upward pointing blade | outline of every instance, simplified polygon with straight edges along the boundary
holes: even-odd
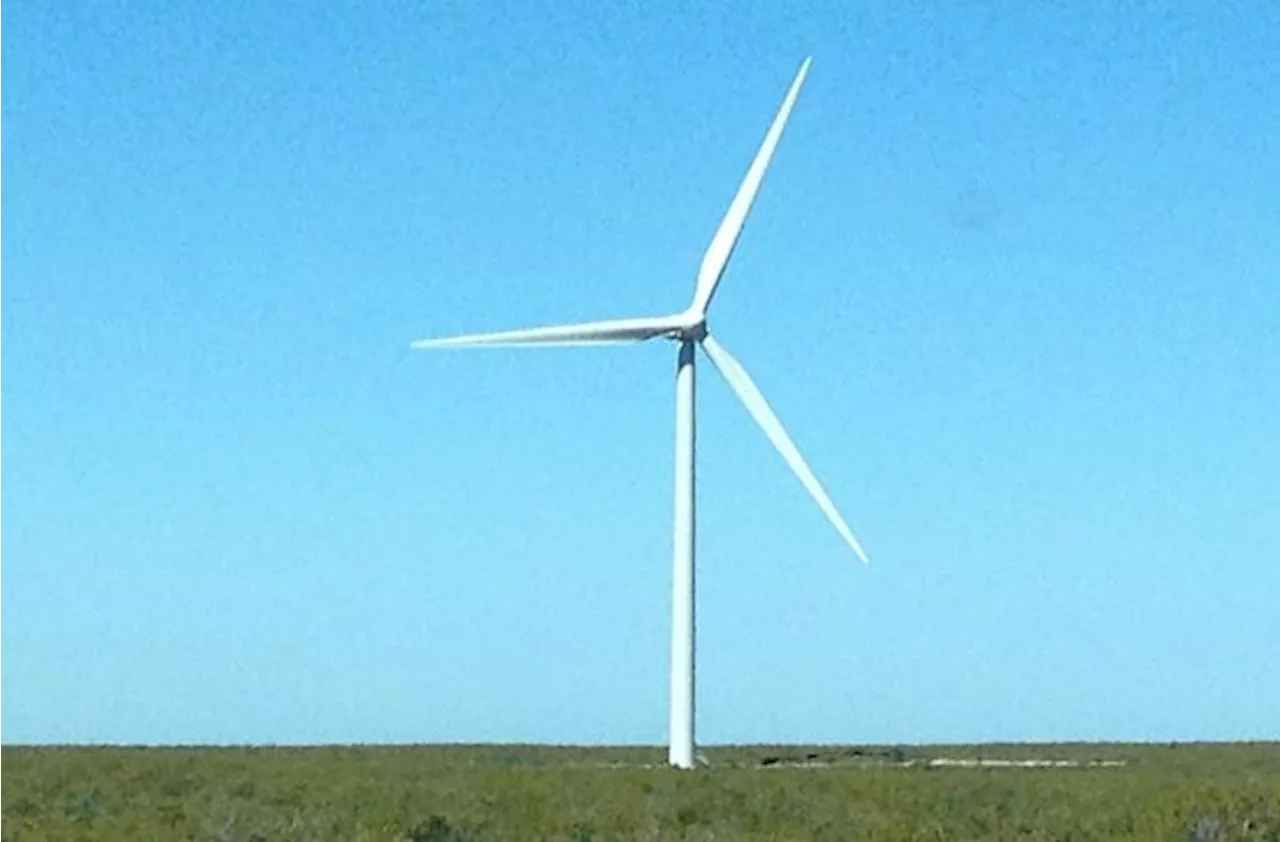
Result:
[[[812,58],[805,58],[739,189],[705,253],[697,278],[694,301],[689,309],[700,314],[705,313],[740,235],[747,217],[811,64]]]
[[[625,342],[637,342],[678,331],[683,323],[678,317],[665,316],[606,321],[554,326],[461,336],[441,339],[421,339],[410,344],[413,349],[429,349],[486,346],[563,345],[607,344]]]
[[[839,533],[864,563],[870,563],[867,555],[806,462],[761,393],[743,367],[712,336],[708,335],[700,343],[715,367],[724,378],[775,447]]]

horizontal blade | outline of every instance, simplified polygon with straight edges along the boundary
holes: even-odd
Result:
[[[725,379],[749,412],[839,533],[864,563],[869,563],[869,559],[851,530],[806,462],[759,390],[745,370],[712,336],[708,335],[702,341],[702,346],[716,368]]]
[[[610,344],[640,341],[677,332],[682,324],[678,317],[664,316],[563,325],[468,335],[438,339],[421,339],[410,344],[413,349],[430,349],[493,346],[514,346],[545,345],[552,346]]]
[[[796,99],[813,59],[805,58],[737,193],[705,253],[697,278],[693,303],[689,309],[700,314],[705,313],[736,244],[768,166],[788,120]]]

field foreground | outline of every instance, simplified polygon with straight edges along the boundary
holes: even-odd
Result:
[[[1227,840],[1280,840],[1280,743],[1154,745],[1107,744],[874,747],[724,747],[705,750],[710,768],[681,774],[662,767],[663,751],[655,748],[556,748],[529,746],[374,746],[287,748],[3,748],[3,840],[182,840],[224,842],[400,840],[410,842],[462,842],[466,840],[725,840],[1112,839],[1223,842]]]

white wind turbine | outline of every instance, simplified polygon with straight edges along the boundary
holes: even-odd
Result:
[[[836,529],[863,562],[869,561],[863,549],[746,371],[710,333],[706,321],[707,310],[735,246],[812,60],[805,58],[738,191],[706,251],[697,276],[693,301],[684,311],[673,315],[585,323],[415,341],[412,348],[427,349],[481,346],[586,345],[637,342],[660,337],[679,342],[676,378],[676,410],[674,540],[670,701],[669,764],[686,769],[694,766],[695,504],[695,346],[700,346]]]

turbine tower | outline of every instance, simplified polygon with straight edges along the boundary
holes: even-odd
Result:
[[[746,370],[708,331],[707,312],[810,67],[811,58],[804,59],[762,143],[705,254],[698,271],[692,303],[682,312],[672,315],[555,326],[415,341],[412,348],[429,349],[486,346],[535,346],[613,344],[664,338],[678,343],[676,382],[674,522],[669,754],[669,764],[681,768],[694,767],[695,587],[695,353],[699,345],[839,533],[865,564],[869,559]]]

